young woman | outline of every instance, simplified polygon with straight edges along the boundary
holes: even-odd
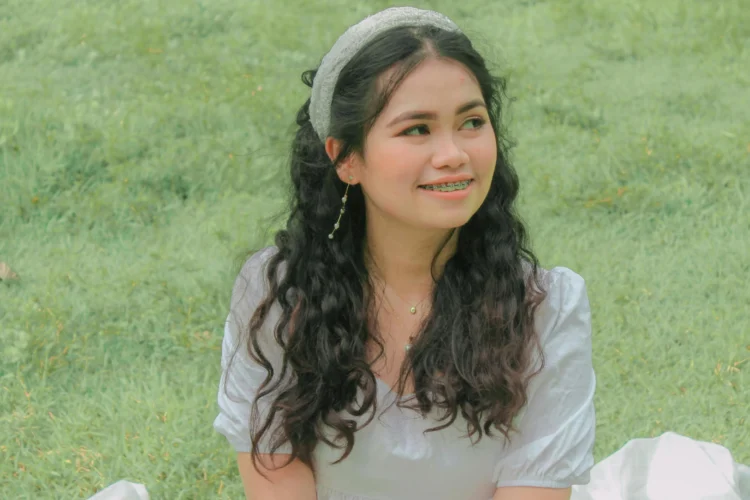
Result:
[[[505,80],[493,77],[470,41],[453,22],[436,12],[396,7],[371,16],[343,33],[316,71],[307,71],[302,80],[312,88],[311,98],[300,109],[291,154],[292,199],[286,228],[276,234],[275,245],[251,255],[236,280],[224,335],[218,416],[213,425],[235,447],[247,498],[289,500],[423,499],[428,500],[558,500],[570,498],[571,485],[587,483],[593,465],[595,376],[592,368],[590,311],[584,280],[568,268],[542,269],[528,245],[526,232],[513,207],[519,187],[501,124]]]

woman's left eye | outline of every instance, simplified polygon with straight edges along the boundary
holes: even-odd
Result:
[[[485,120],[482,118],[477,117],[467,120],[464,124],[464,125],[468,123],[473,123],[474,126],[471,128],[475,129],[479,129],[485,124]]]
[[[404,130],[401,135],[408,136],[418,136],[429,133],[429,129],[427,125],[417,125]],[[462,129],[469,123],[474,125],[468,129],[472,130],[476,130],[481,129],[486,122],[483,118],[477,117],[468,120],[463,124]]]

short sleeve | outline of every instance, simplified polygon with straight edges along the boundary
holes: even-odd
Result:
[[[587,484],[590,479],[590,470],[594,464],[593,449],[595,437],[595,420],[594,397],[596,381],[592,361],[592,342],[591,313],[585,283],[582,277],[569,269],[560,267],[551,270],[548,295],[538,308],[535,323],[545,357],[545,368],[530,381],[527,404],[515,421],[518,432],[510,434],[511,440],[501,455],[495,469],[496,487],[515,486],[526,486],[556,488],[567,488],[577,484]]]
[[[250,424],[251,408],[259,388],[267,375],[266,369],[251,358],[247,351],[247,333],[249,321],[267,290],[264,264],[272,253],[267,249],[254,255],[247,261],[234,284],[229,314],[225,323],[221,354],[221,374],[218,393],[218,402],[219,412],[213,423],[214,430],[225,436],[236,452],[251,452],[251,428]],[[282,357],[281,347],[273,340],[273,328],[278,318],[278,313],[273,307],[261,330],[259,339],[262,351],[274,367],[274,382],[280,372]],[[258,401],[260,422],[264,422],[273,399],[274,392]],[[278,419],[260,442],[260,453],[269,453],[271,433],[278,430]],[[291,445],[286,443],[274,453],[291,453]]]

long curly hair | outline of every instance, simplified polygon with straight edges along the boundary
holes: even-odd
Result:
[[[344,67],[333,93],[330,135],[342,141],[341,153],[331,162],[309,119],[309,98],[298,112],[290,160],[292,187],[286,227],[275,234],[276,250],[266,263],[267,292],[250,318],[245,349],[268,373],[252,407],[252,458],[257,469],[261,438],[271,436],[271,454],[288,442],[292,451],[285,465],[298,458],[314,470],[313,451],[320,441],[343,450],[340,462],[352,451],[358,426],[356,418],[371,411],[367,426],[377,410],[377,380],[366,358],[366,346],[373,341],[384,351],[383,339],[372,329],[373,283],[365,265],[364,250],[366,210],[361,187],[350,187],[346,211],[334,239],[328,237],[340,210],[345,184],[336,176],[336,166],[351,153],[363,153],[367,133],[402,80],[426,58],[437,57],[458,61],[476,75],[498,143],[497,162],[487,199],[458,233],[456,250],[434,281],[433,306],[402,366],[397,392],[402,395],[408,376],[413,376],[415,391],[410,398],[397,404],[427,414],[438,408],[444,413],[430,433],[451,426],[460,415],[467,422],[467,437],[478,440],[495,429],[509,439],[514,417],[526,403],[529,379],[541,370],[530,370],[539,339],[534,327],[534,310],[545,298],[537,260],[528,245],[527,232],[514,207],[520,183],[507,155],[511,146],[500,121],[506,97],[506,80],[492,75],[466,35],[430,27],[408,27],[389,30],[367,45]],[[274,338],[283,351],[282,377],[274,382],[274,368],[262,350],[259,335],[274,305],[280,306],[280,320],[273,326]],[[270,395],[273,399],[265,419],[260,422],[257,399]],[[311,88],[317,70],[307,70],[301,80]],[[394,70],[393,77],[384,83],[378,78],[387,70]],[[336,439],[330,441],[323,427],[335,430]],[[279,385],[289,372],[294,382]],[[359,389],[364,396],[361,402],[356,401]]]

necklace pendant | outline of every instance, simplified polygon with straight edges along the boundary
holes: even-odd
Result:
[[[410,309],[411,314],[416,314],[417,311],[416,306],[412,306]]]

